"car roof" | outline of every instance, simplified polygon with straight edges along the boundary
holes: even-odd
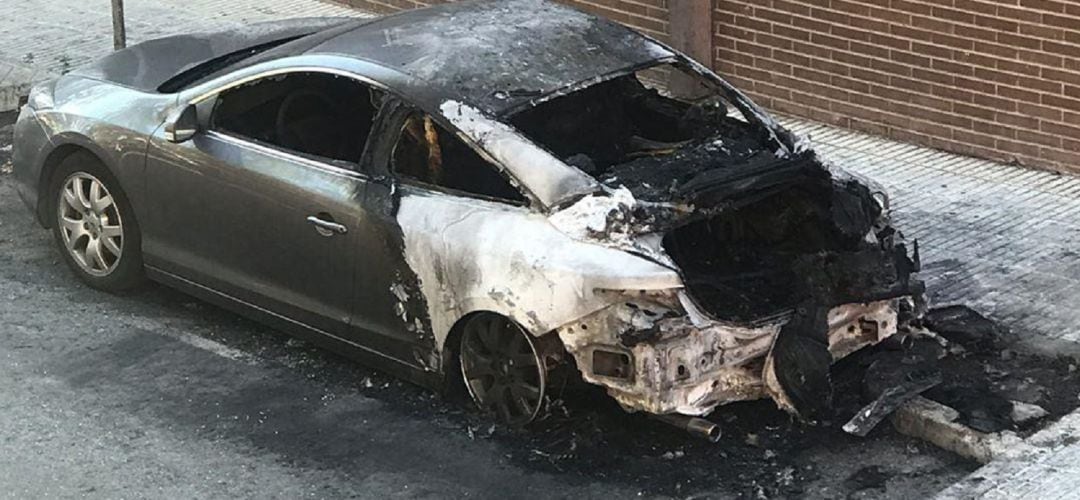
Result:
[[[497,116],[576,84],[650,65],[675,54],[651,39],[613,22],[545,0],[477,0],[444,4],[433,7],[408,11],[329,30],[281,47],[281,52],[345,56],[374,63],[409,77],[397,82],[382,82],[392,87],[405,86],[398,90],[422,104],[436,109],[446,100],[459,100]]]

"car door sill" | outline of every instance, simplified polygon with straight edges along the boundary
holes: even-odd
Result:
[[[266,323],[263,319],[282,325],[282,329],[326,346],[327,342],[350,348],[351,353],[345,354],[391,373],[423,386],[434,386],[442,377],[415,364],[378,351],[259,306],[183,277],[146,264],[147,275],[150,279],[219,305],[239,314],[247,316],[259,322]]]

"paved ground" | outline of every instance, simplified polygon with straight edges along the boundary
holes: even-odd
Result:
[[[9,143],[0,120],[0,388],[0,497],[295,497],[626,496],[638,494],[845,497],[921,497],[942,489],[975,467],[884,429],[868,440],[795,427],[767,404],[742,406],[718,413],[728,433],[718,447],[703,445],[657,425],[604,408],[580,412],[568,423],[527,435],[513,434],[426,392],[379,375],[174,292],[153,285],[130,297],[106,296],[80,287],[66,272],[46,233],[35,227],[16,198],[3,166]],[[1080,355],[1080,309],[1073,307],[1080,288],[1080,180],[932,152],[801,122],[789,122],[793,129],[812,134],[821,151],[848,167],[875,177],[894,193],[899,225],[921,242],[932,297],[939,303],[965,302],[1013,327],[1018,346],[1031,351]],[[13,79],[55,74],[110,50],[108,2],[77,3],[28,0],[9,4],[0,20],[0,110]],[[132,40],[278,17],[356,13],[313,0],[127,0]]]

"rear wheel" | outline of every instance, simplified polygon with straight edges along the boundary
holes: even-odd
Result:
[[[465,384],[473,399],[480,408],[496,415],[499,420],[513,426],[523,426],[534,420],[542,409],[547,383],[547,371],[533,338],[512,320],[496,314],[481,314],[468,320],[462,333],[460,351],[460,363]]]
[[[140,284],[143,276],[139,229],[126,197],[113,177],[97,159],[88,153],[80,152],[65,158],[58,167],[50,184],[54,210],[53,230],[54,238],[66,262],[80,280],[94,288],[114,292],[128,289]]]

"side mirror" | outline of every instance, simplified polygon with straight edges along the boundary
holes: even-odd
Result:
[[[184,142],[192,138],[197,132],[199,127],[197,115],[196,106],[191,104],[170,113],[164,124],[164,136],[166,140],[175,143],[179,143]]]

